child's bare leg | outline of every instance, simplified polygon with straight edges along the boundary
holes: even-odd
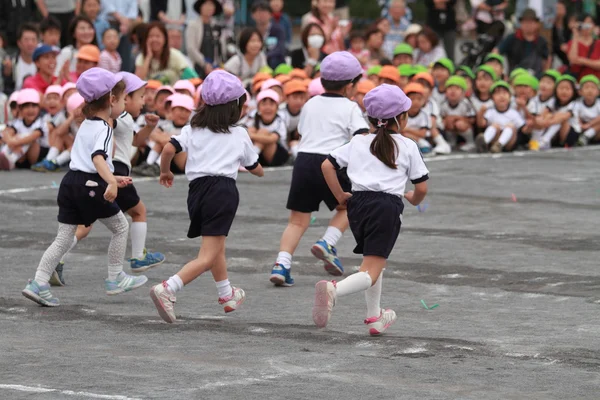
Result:
[[[267,162],[271,163],[274,157],[277,150],[277,143],[273,143],[265,145],[264,146],[261,154],[263,157]]]
[[[183,285],[185,285],[191,282],[203,273],[211,269],[218,256],[225,253],[224,252],[226,236],[203,236],[202,240],[202,244],[197,258],[187,263],[176,275],[180,278]]]
[[[280,244],[280,252],[286,252],[290,254],[294,253],[302,237],[310,223],[311,213],[304,213],[296,211],[291,211],[290,217],[286,228],[283,233]]]

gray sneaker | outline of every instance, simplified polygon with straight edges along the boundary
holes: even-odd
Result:
[[[53,272],[49,281],[50,286],[59,286],[57,287],[65,286],[65,281],[63,277],[63,271],[64,263],[61,261],[56,267],[54,272]]]
[[[22,292],[25,297],[43,306],[51,307],[55,307],[60,305],[58,298],[54,297],[50,291],[50,287],[49,284],[41,285],[41,286],[34,280],[29,280],[29,281],[26,287]]]

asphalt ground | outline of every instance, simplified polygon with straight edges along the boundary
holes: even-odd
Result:
[[[384,276],[382,305],[396,310],[399,319],[383,338],[370,338],[363,322],[366,310],[363,294],[340,298],[328,329],[316,330],[310,317],[315,283],[327,275],[308,250],[326,228],[329,213],[321,209],[298,249],[293,266],[295,288],[274,288],[267,280],[288,215],[285,206],[291,170],[268,171],[263,179],[244,174],[237,181],[242,201],[226,246],[231,282],[245,289],[248,299],[240,310],[226,316],[217,302],[216,289],[209,273],[191,284],[178,295],[177,324],[169,325],[161,321],[148,294],[150,286],[166,279],[197,254],[200,241],[187,239],[186,180],[180,176],[172,189],[161,188],[155,180],[137,180],[136,186],[149,210],[148,248],[166,253],[167,263],[148,272],[148,286],[120,296],[106,296],[103,289],[109,233],[101,224],[69,255],[65,271],[68,286],[52,290],[63,304],[57,308],[41,308],[20,294],[56,232],[56,193],[62,174],[39,174],[22,170],[0,174],[0,399],[280,399],[597,399],[600,385],[600,176],[600,147],[524,154],[444,157],[428,161],[430,192],[422,209],[406,206],[402,231]],[[360,264],[360,257],[352,253],[354,241],[348,231],[337,248],[348,271]]]

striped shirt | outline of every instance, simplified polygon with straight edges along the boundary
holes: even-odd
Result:
[[[114,73],[121,71],[122,61],[121,57],[118,52],[115,51],[114,54],[112,54],[106,50],[103,50],[100,55],[98,66],[100,68],[102,68]]]

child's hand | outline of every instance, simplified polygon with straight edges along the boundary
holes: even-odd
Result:
[[[498,124],[492,124],[492,127],[497,130],[501,130],[503,128]]]
[[[174,178],[174,177],[173,173],[169,171],[170,172],[164,173],[161,172],[159,180],[160,185],[164,186],[167,188],[173,187],[172,186]]]
[[[411,191],[405,193],[404,196],[404,197],[410,204],[415,205],[413,202],[414,191],[411,190]]]
[[[343,192],[337,199],[338,202],[340,206],[346,206],[348,199],[352,197],[352,194],[348,192]]]
[[[132,184],[132,178],[127,176],[115,176],[115,180],[116,178],[118,188],[123,188],[131,184]]]
[[[112,203],[116,199],[118,191],[118,187],[117,183],[113,183],[108,185],[106,190],[104,194],[104,199]]]
[[[160,119],[161,118],[157,115],[153,114],[147,114],[146,113],[145,118],[146,125],[152,128],[156,127]]]

